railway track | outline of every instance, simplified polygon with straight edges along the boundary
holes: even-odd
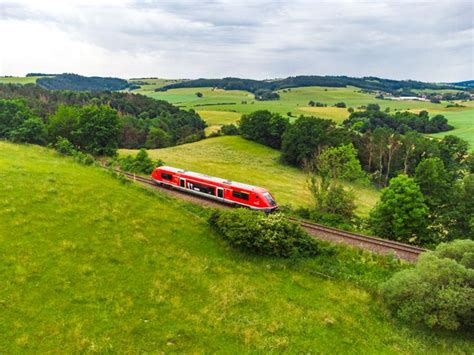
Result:
[[[410,262],[415,262],[420,254],[426,251],[426,249],[390,240],[367,236],[337,229],[310,222],[303,221],[289,216],[288,219],[300,224],[308,233],[317,237],[320,239],[327,240],[332,242],[348,244],[355,247],[369,250],[381,254],[395,254],[396,257]]]
[[[422,248],[394,241],[373,237],[363,235],[345,231],[298,219],[289,216],[288,219],[301,225],[308,233],[316,238],[333,242],[347,244],[359,248],[366,249],[379,254],[393,254],[398,258],[411,262],[415,262],[420,254],[427,250]],[[157,185],[153,179],[118,170],[115,170],[130,179],[140,183],[145,184],[164,191],[169,194],[197,203],[211,207],[228,208],[229,206],[195,195],[184,193]]]

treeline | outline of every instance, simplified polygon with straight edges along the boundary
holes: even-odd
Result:
[[[377,104],[369,104],[365,111],[352,112],[348,119],[343,122],[345,126],[360,132],[366,132],[379,127],[384,128],[388,128],[399,133],[404,134],[412,130],[422,133],[434,133],[452,130],[452,126],[448,124],[448,120],[442,115],[436,115],[430,118],[427,111],[421,111],[417,114],[406,111],[404,112],[396,112],[395,115],[380,111],[380,106]]]
[[[221,79],[205,79],[205,78],[190,80],[164,86],[155,90],[160,91],[165,91],[169,89],[181,88],[204,87],[215,87],[227,90],[245,90],[254,93],[258,90],[266,90],[273,91],[287,88],[313,86],[339,87],[354,86],[368,90],[389,92],[394,93],[398,91],[403,91],[415,89],[431,89],[435,90],[444,89],[457,89],[452,85],[445,84],[441,85],[410,80],[402,81],[378,78],[376,77],[365,77],[359,78],[344,76],[297,76],[274,80],[259,80],[245,79],[229,77]]]
[[[465,81],[453,83],[451,84],[454,85],[469,88],[474,88],[474,80],[467,80],[469,81]]]
[[[109,77],[87,77],[75,74],[64,73],[59,75],[43,77],[37,79],[36,84],[44,88],[51,90],[62,90],[85,91],[112,91],[123,90],[129,87],[130,85],[127,80]]]
[[[42,73],[28,73],[27,72],[26,77],[30,77],[45,76],[56,76],[61,74]]]
[[[155,100],[142,95],[137,95],[128,93],[55,91],[49,91],[34,85],[0,85],[0,138],[21,142],[40,144],[54,144],[59,137],[66,138],[74,144],[76,148],[92,154],[114,155],[116,148],[157,148],[189,142],[204,138],[205,122],[193,111],[184,111],[164,101]]]

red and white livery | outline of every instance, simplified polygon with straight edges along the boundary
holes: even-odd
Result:
[[[190,192],[195,194],[221,202],[237,206],[244,206],[252,209],[270,212],[278,208],[277,204],[271,194],[266,189],[259,187],[210,176],[203,174],[166,166],[162,166],[157,168],[152,172],[151,177],[157,184],[175,188],[186,192]]]

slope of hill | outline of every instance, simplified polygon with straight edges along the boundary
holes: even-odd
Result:
[[[148,151],[151,157],[155,159],[161,158],[166,164],[232,180],[239,181],[268,188],[275,196],[280,205],[288,204],[296,207],[309,206],[312,201],[306,182],[307,175],[299,169],[281,164],[279,160],[280,152],[257,143],[243,139],[239,136],[227,136],[223,137],[212,138],[189,144],[173,147]],[[375,187],[354,185],[349,186],[356,192],[358,211],[361,215],[366,215],[376,202],[379,194]],[[121,154],[137,153],[136,151],[128,150],[120,150]]]
[[[346,280],[365,278],[371,282],[386,279],[394,269],[381,260],[364,253],[363,263],[352,251],[341,261],[319,257],[298,262],[246,256],[231,250],[206,224],[202,210],[136,186],[122,184],[99,168],[82,166],[47,149],[33,146],[19,146],[0,141],[0,277],[2,284],[0,291],[0,353],[49,352],[239,352],[259,351],[395,353],[468,352],[473,343],[465,338],[412,330],[390,320],[383,305],[370,293]],[[316,271],[333,272],[333,279],[320,278]]]
[[[465,81],[453,83],[451,84],[454,85],[469,88],[474,88],[474,80],[469,80]]]
[[[50,77],[42,77],[36,80],[37,85],[50,90],[62,90],[85,91],[112,91],[123,90],[129,86],[127,80],[117,78],[105,77],[87,77],[75,74],[64,73],[62,74]]]

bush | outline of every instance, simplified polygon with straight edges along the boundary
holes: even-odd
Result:
[[[361,219],[354,215],[351,219],[337,214],[317,211],[313,209],[307,208],[298,208],[294,210],[294,214],[295,214],[301,218],[321,224],[332,227],[350,231],[356,231],[361,223]]]
[[[396,274],[388,281],[381,285],[381,293],[394,313],[403,320],[418,323],[422,323],[431,328],[441,328],[452,330],[473,328],[474,324],[474,271],[473,267],[474,255],[474,240],[458,240],[447,244],[440,244],[434,252],[427,252],[419,256],[418,262],[414,268],[402,271]]]
[[[239,135],[240,133],[239,129],[236,125],[232,124],[227,124],[229,125],[224,125],[220,128],[219,133],[219,134],[224,135]]]
[[[245,209],[238,209],[236,210],[214,210],[209,219],[209,223],[218,230],[231,245],[242,250],[265,256],[288,257],[298,257],[312,256],[320,253],[322,250],[319,244],[312,238],[298,225],[287,220],[285,216],[279,213],[269,215]]]
[[[59,137],[55,146],[56,149],[60,154],[70,156],[74,155],[75,149],[73,145],[68,139],[61,137]]]
[[[118,161],[121,169],[129,172],[136,173],[150,174],[156,166],[160,166],[164,163],[160,160],[155,162],[149,157],[145,149],[140,149],[135,157],[130,156],[130,155],[123,158],[119,158]]]
[[[69,140],[65,138],[59,137],[55,146],[56,149],[60,154],[73,157],[74,160],[82,164],[87,165],[92,165],[95,161],[94,157],[90,154],[84,153],[75,149],[73,145]]]

